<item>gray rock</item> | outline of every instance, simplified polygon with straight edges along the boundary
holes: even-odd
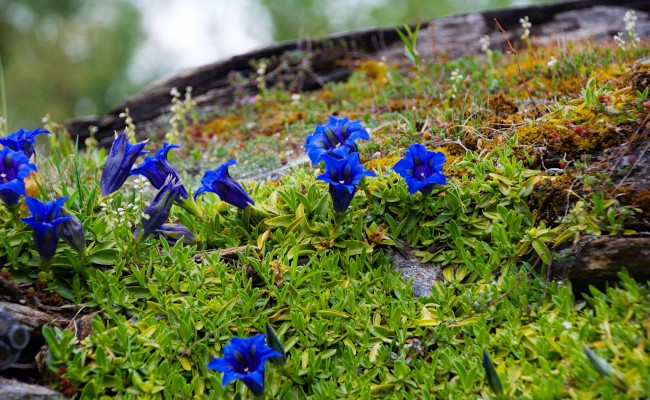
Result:
[[[394,248],[388,248],[392,256],[392,261],[395,265],[394,271],[400,271],[401,275],[404,280],[412,280],[413,293],[414,297],[423,297],[428,296],[431,292],[431,288],[434,282],[443,280],[442,270],[431,263],[422,263],[420,258],[415,255],[419,250],[410,247],[402,242],[404,247],[400,249]]]

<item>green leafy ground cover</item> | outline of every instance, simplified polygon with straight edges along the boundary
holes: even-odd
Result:
[[[76,304],[79,315],[92,315],[91,332],[79,341],[73,331],[48,326],[42,330],[49,346],[46,381],[76,398],[245,398],[249,395],[241,382],[222,387],[220,374],[204,367],[233,336],[249,337],[272,325],[288,354],[286,367],[266,366],[267,398],[496,398],[486,382],[482,359],[486,349],[504,386],[504,398],[648,398],[650,391],[650,294],[647,283],[636,282],[622,271],[621,282],[603,291],[594,288],[577,300],[569,281],[548,280],[546,272],[558,249],[586,235],[629,235],[631,218],[644,218],[647,204],[622,201],[620,181],[635,165],[629,158],[647,143],[648,90],[638,78],[648,68],[637,62],[647,55],[645,44],[619,45],[582,43],[521,51],[519,67],[513,56],[496,52],[449,61],[415,60],[415,67],[367,60],[349,80],[297,98],[282,88],[261,88],[263,94],[215,114],[187,119],[179,114],[167,137],[184,147],[169,159],[180,171],[186,187],[195,187],[203,172],[234,156],[240,161],[239,174],[280,165],[303,152],[304,138],[333,113],[360,119],[371,131],[372,141],[360,144],[361,158],[378,178],[365,178],[346,215],[333,214],[326,183],[314,180],[323,170],[301,167],[277,181],[251,182],[246,188],[257,204],[242,211],[207,193],[197,199],[201,219],[176,206],[169,219],[182,223],[200,239],[195,246],[172,245],[157,237],[138,242],[131,235],[154,193],[132,178],[118,193],[100,199],[98,181],[107,154],[104,149],[77,150],[60,126],[48,121],[52,136],[41,135],[36,161],[40,173],[27,190],[43,200],[70,195],[65,207],[82,220],[89,250],[83,257],[61,242],[49,271],[41,271],[30,228],[15,221],[7,208],[0,208],[0,257],[12,279],[35,283],[28,294],[30,300]],[[403,179],[389,169],[414,142],[445,153],[448,184],[427,196],[409,194]],[[419,249],[419,257],[444,269],[444,281],[435,284],[429,297],[413,298],[411,286],[394,271],[389,250],[406,245]],[[617,371],[610,377],[600,376],[582,346],[589,347]],[[235,259],[221,258],[219,249],[241,248]],[[556,175],[546,170],[551,159],[563,170]],[[162,147],[158,138],[147,145],[149,150]]]

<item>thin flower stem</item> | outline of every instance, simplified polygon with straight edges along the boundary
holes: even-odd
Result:
[[[516,60],[520,76],[527,92],[532,103],[535,108],[538,106],[530,91],[526,81],[523,75],[522,71],[517,52],[515,51],[510,42],[505,31],[495,17],[494,20],[498,27],[502,32],[511,52],[515,55]]]
[[[13,223],[14,225],[14,229],[18,230],[19,225],[20,221],[19,218],[20,212],[20,205],[15,205],[17,206],[8,207],[10,211],[12,218]]]

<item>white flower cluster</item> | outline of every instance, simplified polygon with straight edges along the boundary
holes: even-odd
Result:
[[[138,223],[139,219],[142,214],[141,205],[145,207],[150,204],[144,201],[144,193],[150,184],[147,178],[138,174],[133,180],[133,187],[136,192],[133,202],[126,204],[118,203],[115,197],[109,197],[100,203],[101,210],[106,216],[106,221],[109,227],[112,228],[125,225],[129,228],[133,228],[134,224]]]
[[[126,127],[128,135],[129,141],[132,142],[136,142],[135,131],[135,125],[131,116],[130,117],[129,109],[125,107],[125,111],[119,114],[119,118],[125,118]]]
[[[455,85],[460,83],[463,79],[464,78],[462,74],[460,74],[460,70],[458,69],[454,69],[456,70],[452,71],[451,78],[453,84]]]
[[[640,43],[640,37],[635,33],[637,17],[634,10],[627,10],[624,17],[625,27],[626,32],[627,36],[627,43],[623,37],[623,32],[619,32],[612,38],[618,43],[619,48],[624,49],[628,46],[633,49]]]
[[[485,54],[489,53],[490,49],[490,40],[489,35],[485,35],[480,39],[481,49]]]
[[[547,67],[551,69],[555,68],[556,64],[557,66],[558,60],[553,56],[551,56],[551,58],[547,63]]]
[[[459,69],[456,69],[452,71],[450,79],[452,84],[448,91],[448,96],[450,99],[454,99],[458,93],[464,78],[465,77],[461,74]]]
[[[170,121],[171,129],[166,133],[165,138],[169,143],[177,143],[180,135],[181,128],[183,128],[185,124],[185,115],[191,112],[196,105],[192,98],[192,86],[187,86],[185,92],[185,99],[181,101],[181,94],[175,86],[170,90],[170,94],[172,97],[172,106],[169,108],[172,114]]]
[[[138,195],[142,195],[141,194],[143,190],[144,189],[150,185],[150,184],[147,178],[141,175],[138,175],[134,180],[134,188],[139,192]]]
[[[527,15],[523,18],[519,18],[521,19],[519,21],[523,29],[523,34],[522,32],[521,39],[524,40],[529,40],[530,36],[530,29],[532,26]]]
[[[106,216],[105,220],[109,228],[113,228],[117,226],[126,225],[130,228],[132,227],[132,218],[131,218],[125,214],[133,215],[137,210],[136,204],[129,204],[124,207],[119,207],[115,208],[112,203],[114,198],[110,198],[107,202],[102,202],[100,205],[101,210]]]
[[[628,38],[628,42],[634,47],[640,42],[640,37],[636,34],[635,29],[637,18],[636,14],[634,10],[628,10],[625,15],[624,19]]]
[[[622,32],[618,32],[617,35],[613,36],[614,39],[617,43],[620,49],[625,49],[626,45],[626,43],[624,39],[623,38],[623,34]]]

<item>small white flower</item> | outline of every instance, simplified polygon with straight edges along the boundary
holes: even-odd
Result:
[[[266,71],[266,67],[267,67],[265,63],[260,63],[256,71],[258,75],[264,75]]]
[[[547,64],[548,68],[554,68],[557,64],[558,62],[556,58],[552,56],[550,60],[549,60]]]
[[[527,15],[523,18],[522,19],[521,17],[519,21],[524,31],[522,35],[521,34],[521,38],[525,40],[529,38],[530,34],[530,29],[532,26]]]
[[[293,100],[291,101],[297,102],[301,100],[301,95],[299,94],[292,94],[291,99]]]
[[[481,49],[483,52],[488,53],[490,50],[490,40],[489,35],[485,35],[480,39]]]
[[[455,69],[453,72],[452,70],[451,79],[454,83],[458,83],[462,81],[463,79],[463,75],[461,74],[459,69]]]
[[[626,45],[624,40],[623,38],[623,34],[622,32],[618,32],[617,35],[613,36],[614,39],[617,43],[620,49],[621,48],[625,48]]]
[[[637,19],[637,18],[636,14],[634,10],[627,10],[625,14],[624,19],[626,27],[626,31],[630,32],[635,30],[635,26]]]
[[[568,330],[572,328],[572,323],[569,321],[564,321],[563,320],[562,325],[566,331],[567,330]]]
[[[42,124],[46,124],[50,121],[49,120],[48,116],[46,116],[42,118]]]

